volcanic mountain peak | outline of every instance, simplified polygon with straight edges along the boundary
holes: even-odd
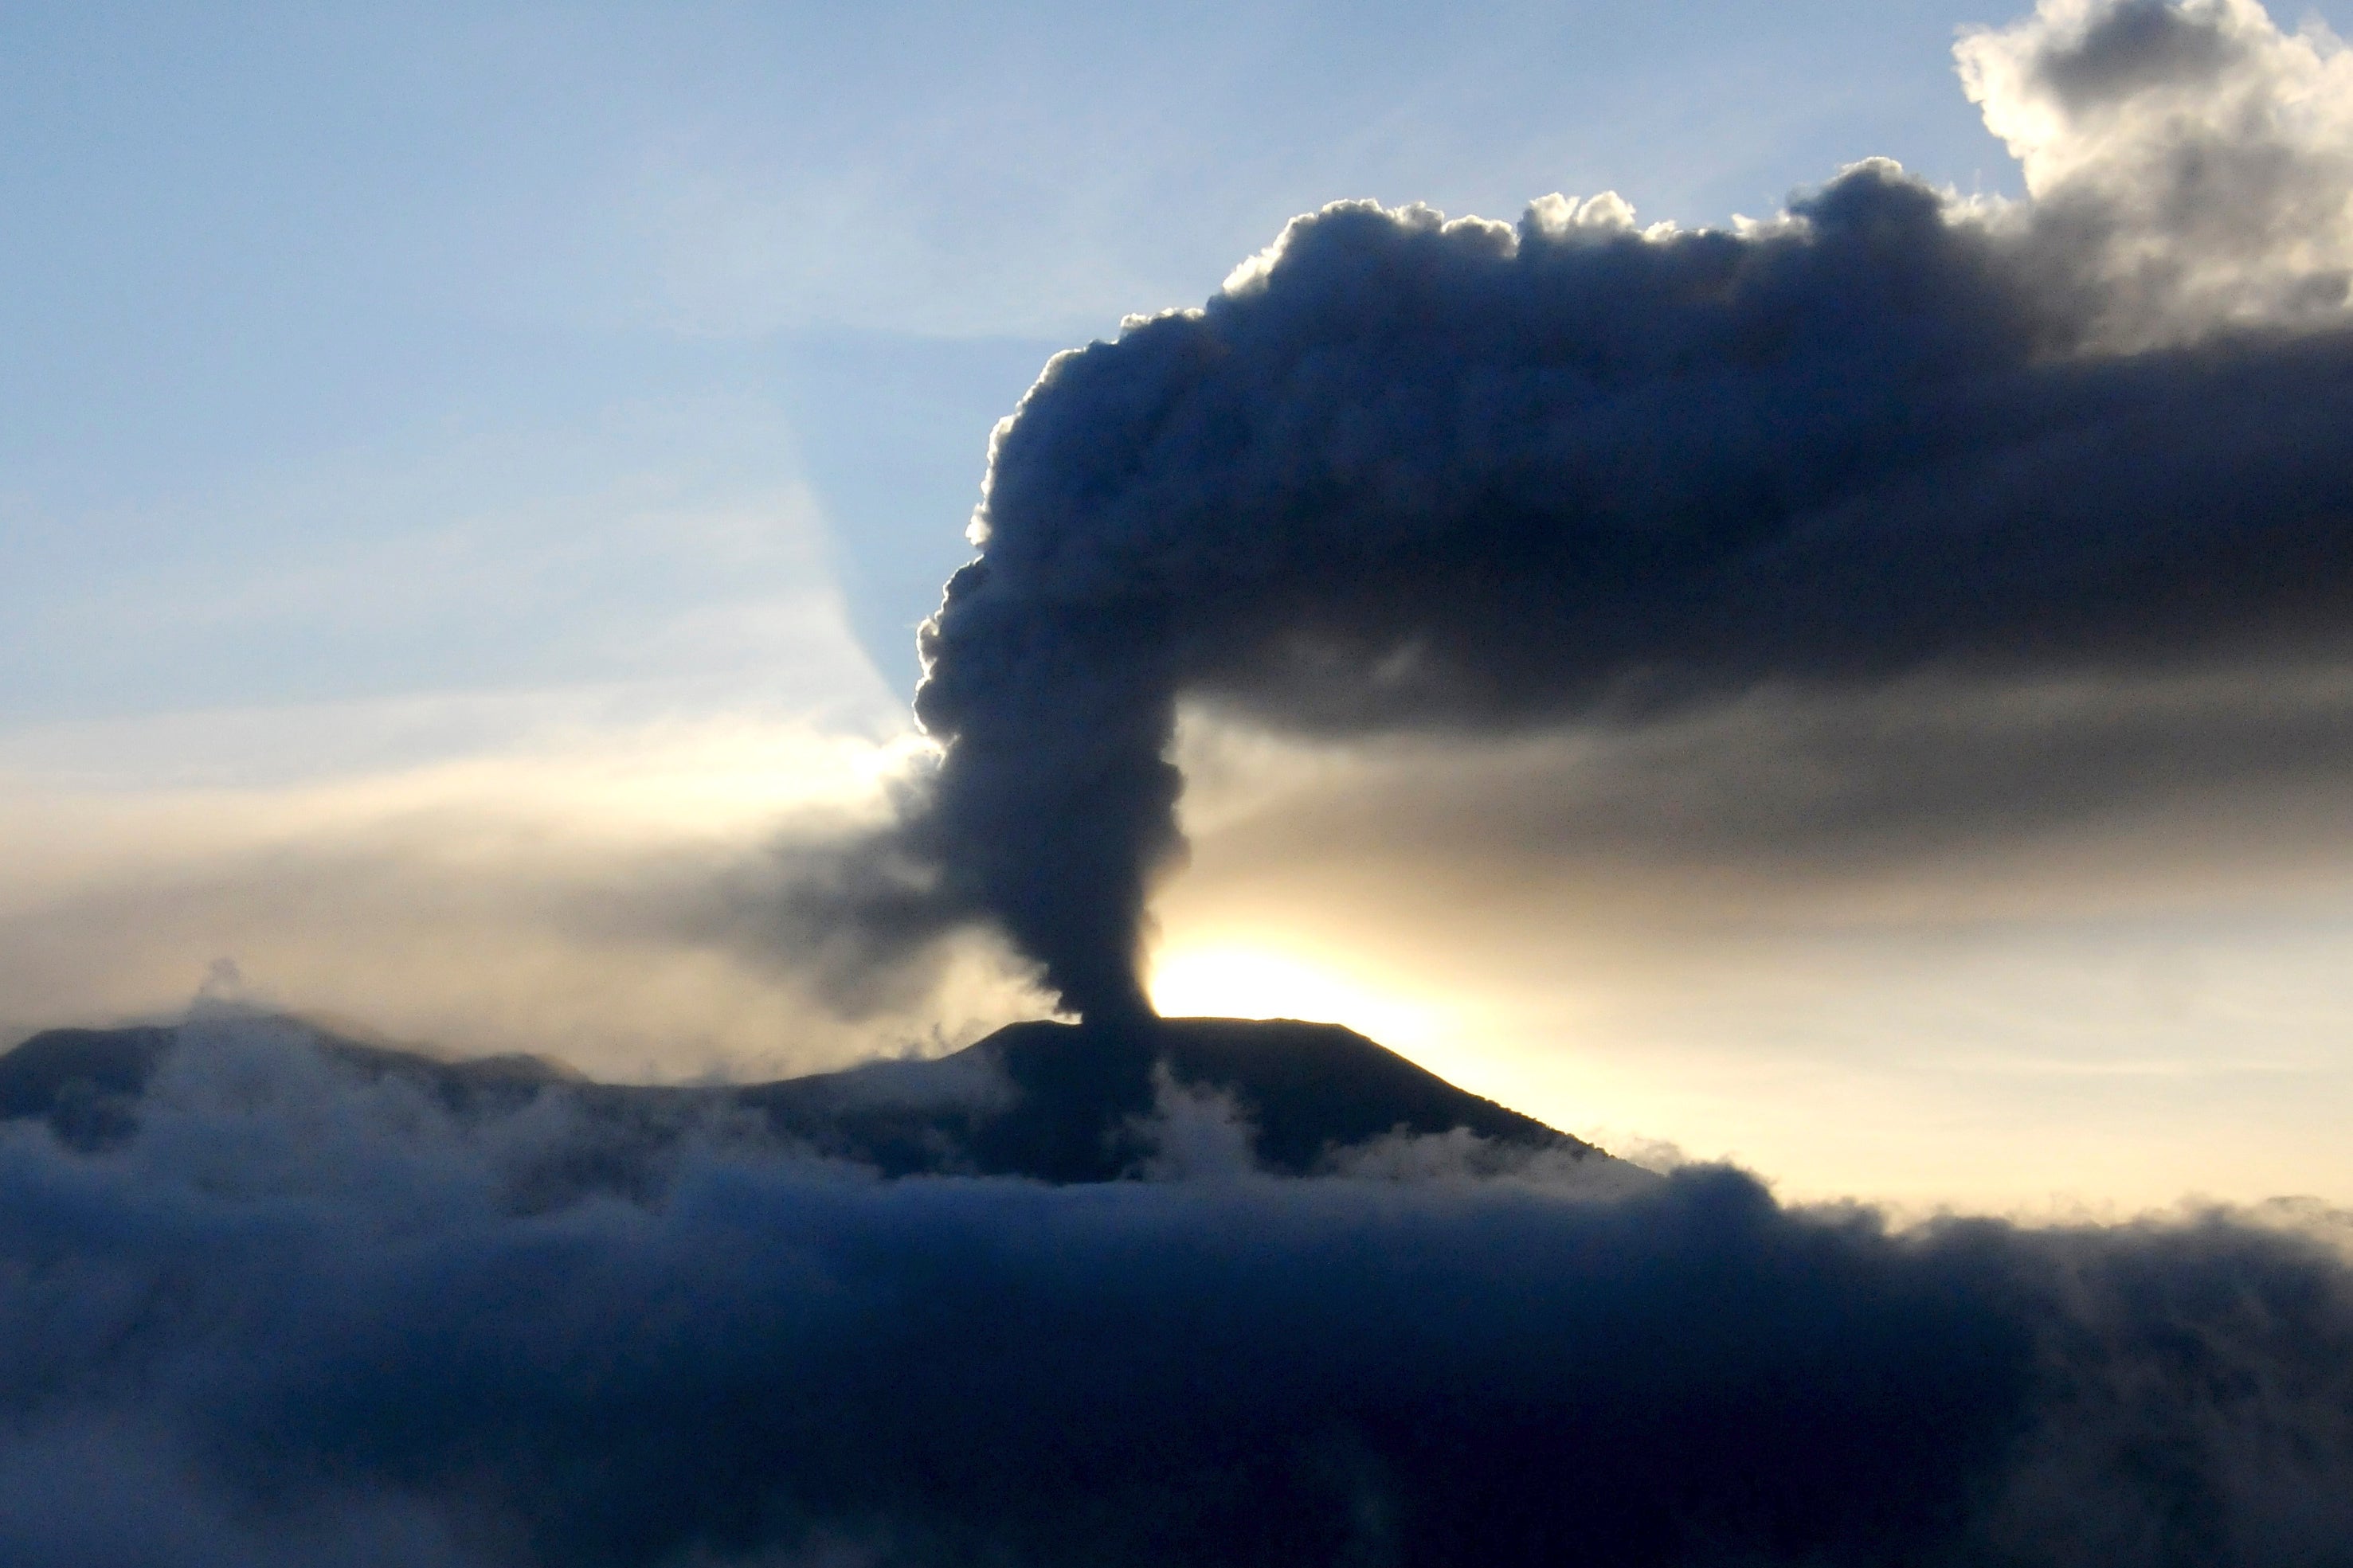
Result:
[[[1253,1129],[1256,1159],[1270,1169],[1304,1174],[1338,1152],[1393,1134],[1436,1135],[1461,1129],[1475,1136],[1516,1145],[1588,1152],[1591,1147],[1522,1114],[1461,1089],[1385,1047],[1341,1026],[1283,1019],[1150,1018],[1116,1026],[1037,1021],[1008,1026],[968,1049],[995,1063],[1021,1094],[1006,1126],[1047,1139],[1019,1163],[1066,1171],[1079,1180],[1105,1156],[1092,1153],[1091,1127],[1149,1113],[1155,1102],[1155,1068],[1182,1088],[1227,1095]]]
[[[44,1119],[65,1142],[88,1150],[113,1144],[134,1131],[150,1084],[178,1052],[207,1050],[231,1040],[311,1056],[353,1081],[406,1083],[463,1120],[491,1119],[557,1096],[580,1115],[618,1170],[672,1148],[692,1130],[712,1128],[872,1166],[888,1175],[958,1173],[1012,1175],[1060,1183],[1113,1180],[1136,1170],[1153,1153],[1154,1117],[1171,1090],[1224,1102],[1247,1134],[1255,1163],[1271,1172],[1302,1175],[1387,1138],[1464,1133],[1488,1147],[1619,1163],[1546,1124],[1464,1090],[1344,1026],[1287,1020],[1145,1018],[1113,1024],[1017,1023],[943,1058],[885,1061],[755,1085],[676,1087],[594,1083],[545,1058],[519,1055],[462,1060],[358,1039],[293,1017],[212,1013],[180,1025],[46,1031],[0,1057],[0,1119]]]

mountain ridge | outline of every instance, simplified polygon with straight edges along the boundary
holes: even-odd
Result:
[[[516,1054],[462,1059],[355,1038],[312,1022],[280,1015],[213,1012],[174,1024],[41,1031],[0,1057],[0,1121],[42,1120],[70,1146],[97,1151],[132,1135],[148,1087],[169,1058],[224,1028],[305,1051],[359,1081],[405,1081],[460,1119],[512,1113],[547,1095],[561,1096],[617,1148],[641,1152],[675,1143],[695,1127],[724,1121],[733,1132],[873,1167],[886,1176],[958,1173],[1021,1176],[1054,1183],[1103,1182],[1133,1173],[1151,1153],[1154,1113],[1172,1089],[1229,1104],[1259,1167],[1282,1174],[1308,1174],[1383,1139],[1465,1133],[1492,1146],[1618,1163],[1589,1144],[1453,1084],[1345,1026],[1285,1019],[1148,1018],[1111,1026],[1038,1020],[1014,1024],[944,1058],[874,1061],[837,1070],[745,1085],[650,1086],[596,1082],[547,1058]]]

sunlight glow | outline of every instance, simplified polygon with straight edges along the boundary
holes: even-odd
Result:
[[[1239,942],[1174,949],[1156,956],[1149,986],[1155,1005],[1163,1015],[1179,1016],[1280,1017],[1342,1024],[1394,1048],[1426,1045],[1442,1032],[1443,1020],[1437,1009],[1385,989],[1351,972],[1345,963]]]

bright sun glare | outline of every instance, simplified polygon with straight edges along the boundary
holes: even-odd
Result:
[[[1163,1015],[1176,1016],[1282,1017],[1342,1024],[1386,1045],[1401,1046],[1427,1041],[1439,1022],[1432,1009],[1377,987],[1328,962],[1257,946],[1239,944],[1178,948],[1157,956],[1149,985],[1155,1005]]]

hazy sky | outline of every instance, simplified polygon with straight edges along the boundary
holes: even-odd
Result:
[[[2018,195],[2018,171],[1953,79],[1955,29],[2011,15],[1860,2],[1799,5],[910,6],[402,7],[8,6],[0,26],[0,1022],[14,1029],[175,1009],[225,957],[261,996],[466,1045],[539,1046],[609,1074],[777,1071],[970,1030],[1028,1005],[976,953],[932,995],[870,998],[845,1022],[696,914],[701,888],[795,825],[867,810],[904,736],[913,632],[965,546],[990,430],[1056,348],[1115,332],[1122,315],[1198,301],[1294,214],[1353,195],[1513,218],[1536,195],[1617,189],[1644,219],[1723,226],[1875,153],[1962,191]],[[1794,1190],[1998,1204],[2313,1194],[2353,1201],[2340,1131],[2353,1107],[2353,882],[2337,796],[2211,797],[2195,818],[2052,832],[2024,849],[1789,877],[1757,863],[1563,867],[1483,880],[1369,807],[1356,838],[1324,821],[1385,760],[1261,749],[1197,723],[1196,867],[1163,900],[1165,1007],[1336,1016],[1563,1127],[1736,1155]]]

